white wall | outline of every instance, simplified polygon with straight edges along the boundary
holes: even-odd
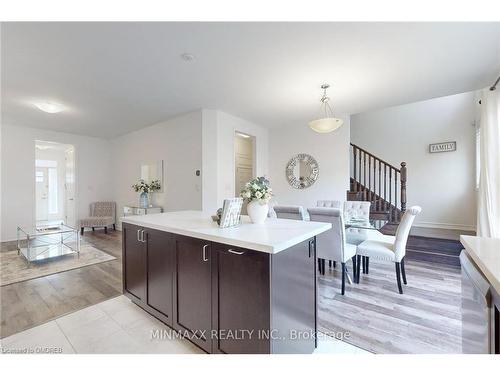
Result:
[[[34,180],[35,162],[35,140],[40,140],[75,145],[76,162],[77,218],[88,216],[89,204],[93,201],[113,199],[112,188],[110,142],[102,139],[71,134],[17,126],[2,125],[1,168],[2,177],[1,214],[1,241],[15,240],[17,226],[29,226],[34,225],[35,215],[35,184]]]
[[[113,158],[112,168],[114,195],[114,199],[117,203],[118,216],[122,214],[124,205],[138,205],[139,195],[131,187],[140,177],[140,168],[141,162],[164,160],[164,188],[162,193],[154,193],[152,197],[152,203],[163,207],[164,211],[170,211],[202,208],[201,176],[196,176],[196,170],[202,170],[202,111],[195,111],[127,134],[112,140]]]
[[[204,171],[203,186],[205,199],[203,205],[203,209],[209,212],[214,212],[218,207],[222,207],[223,200],[237,195],[235,191],[235,174],[234,139],[235,131],[239,131],[255,137],[256,156],[255,165],[256,176],[268,175],[268,130],[261,126],[221,111],[209,110],[203,110],[203,127]],[[216,196],[216,202],[213,200]]]
[[[408,206],[415,204],[422,206],[422,213],[416,218],[416,225],[457,229],[474,229],[476,220],[475,185],[475,131],[472,125],[476,116],[476,102],[474,91],[385,109],[351,116],[351,142],[396,166],[406,160],[408,171],[407,192]],[[429,154],[428,149],[430,143],[437,143],[446,141],[457,141],[457,152]]]
[[[320,134],[313,131],[305,124],[270,130],[269,147],[269,178],[275,195],[273,201],[283,205],[300,205],[306,208],[316,206],[316,200],[346,200],[346,192],[349,187],[349,161],[348,157],[349,149],[350,131],[349,116],[343,116],[344,125],[332,133]],[[300,153],[307,153],[314,157],[319,165],[319,178],[310,188],[299,190],[290,186],[286,180],[285,169],[288,162],[293,156]]]
[[[218,142],[217,119],[217,110],[211,110],[203,109],[202,112],[202,207],[203,211],[214,213],[218,208],[218,178]]]

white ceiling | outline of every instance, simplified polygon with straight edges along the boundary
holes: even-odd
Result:
[[[180,23],[2,23],[2,114],[4,123],[37,127],[109,138],[165,120],[179,114],[201,108],[219,109],[268,127],[306,125],[319,111],[320,85],[325,81],[332,85],[330,92],[336,113],[353,113],[478,89],[491,84],[500,73],[500,23]],[[45,99],[63,103],[69,110],[58,114],[46,114],[32,106],[31,101]],[[193,62],[185,62],[180,57],[185,51],[196,56]]]

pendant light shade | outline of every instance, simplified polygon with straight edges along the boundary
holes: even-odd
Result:
[[[323,84],[321,87],[324,91],[323,95],[321,99],[321,107],[324,117],[309,122],[309,127],[313,130],[319,133],[328,133],[333,131],[337,129],[343,125],[343,120],[338,118],[334,117],[333,111],[329,103],[330,98],[326,95],[326,91],[330,86],[327,84]]]

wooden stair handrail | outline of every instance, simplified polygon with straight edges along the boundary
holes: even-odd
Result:
[[[362,148],[352,143],[350,143],[351,146],[369,155],[378,161],[385,164],[389,167],[397,171],[397,172],[401,172],[402,171],[398,168],[387,162],[383,160]]]
[[[389,221],[399,221],[400,214],[405,212],[407,200],[407,168],[405,162],[401,162],[401,167],[398,168],[374,155],[366,150],[350,142],[352,158],[352,178],[354,182],[354,192],[362,193],[361,200],[370,201],[374,204],[376,209],[389,209],[390,214]]]

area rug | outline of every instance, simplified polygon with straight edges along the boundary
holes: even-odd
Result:
[[[113,260],[116,258],[86,243],[81,243],[80,251],[80,255],[72,254],[37,262],[32,262],[29,269],[25,258],[21,255],[18,255],[17,250],[13,250],[0,252],[0,286],[3,286],[23,281],[66,271]]]

